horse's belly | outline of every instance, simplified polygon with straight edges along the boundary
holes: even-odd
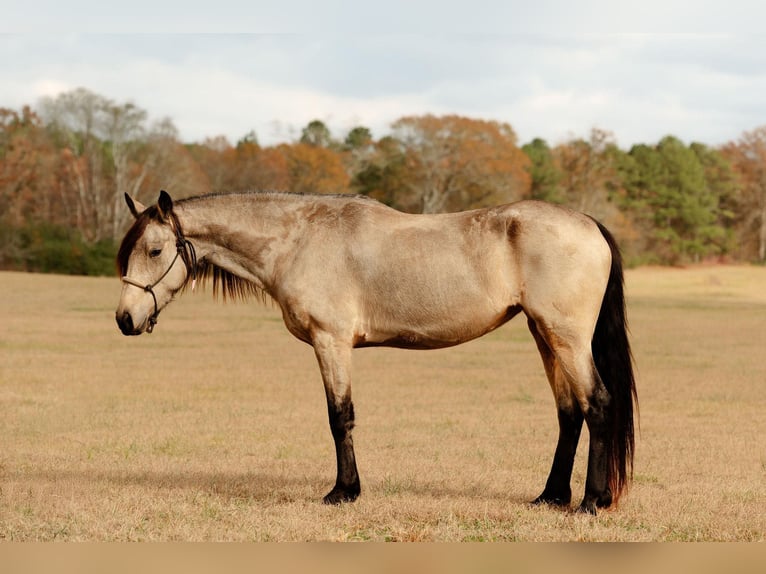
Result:
[[[453,346],[479,337],[495,329],[509,320],[522,309],[518,306],[512,306],[500,310],[488,311],[463,312],[456,315],[448,311],[435,317],[433,313],[427,315],[416,313],[405,322],[400,318],[390,318],[373,323],[369,323],[356,334],[355,347],[384,346],[412,349],[435,349]]]

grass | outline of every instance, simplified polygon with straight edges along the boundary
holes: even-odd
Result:
[[[688,269],[636,269],[627,273],[627,293],[642,413],[634,484],[618,508],[594,518],[526,504],[542,490],[558,432],[553,402],[534,344],[519,319],[482,339],[450,350],[423,352],[377,349],[358,350],[354,354],[355,441],[364,494],[353,504],[330,508],[319,503],[334,479],[334,456],[321,383],[312,350],[286,333],[276,308],[258,303],[224,305],[203,294],[186,294],[164,312],[154,334],[135,338],[121,337],[112,318],[120,287],[116,279],[1,273],[0,329],[0,540],[205,540],[512,541],[611,540],[629,541],[764,540],[766,531],[766,362],[762,361],[766,340],[766,269],[753,267],[703,267]],[[573,477],[574,496],[582,496],[587,438],[584,434]]]

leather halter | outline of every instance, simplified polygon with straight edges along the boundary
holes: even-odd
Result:
[[[147,332],[151,333],[157,322],[160,311],[158,307],[157,298],[154,292],[154,288],[166,277],[173,267],[180,255],[187,269],[187,279],[190,274],[192,278],[192,292],[196,285],[196,281],[197,261],[195,248],[191,242],[183,236],[176,218],[174,216],[174,227],[176,234],[176,244],[177,250],[175,255],[169,266],[159,278],[152,283],[145,285],[126,276],[121,277],[122,282],[139,288],[152,295],[154,306],[154,311],[148,320]]]

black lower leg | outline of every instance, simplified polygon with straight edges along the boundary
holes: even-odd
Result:
[[[579,507],[579,511],[595,515],[597,508],[609,507],[613,501],[607,478],[607,467],[605,442],[598,431],[594,432],[593,427],[588,427],[591,433],[587,474],[584,497]]]
[[[334,402],[328,401],[328,410],[331,429],[335,444],[337,465],[337,474],[335,487],[324,497],[324,502],[328,504],[337,504],[355,500],[360,493],[360,483],[355,460],[355,456],[353,447],[352,430],[354,426],[354,413],[353,404],[350,399],[345,399],[338,404]]]
[[[559,426],[559,437],[550,473],[543,493],[534,500],[535,504],[545,503],[559,505],[568,505],[571,500],[571,489],[570,484],[574,461],[583,423],[583,415],[578,405],[574,402],[572,407],[565,409],[559,408],[558,414]]]
[[[605,389],[601,388],[597,390],[590,402],[590,408],[585,418],[589,431],[589,454],[584,498],[579,508],[580,511],[595,514],[597,508],[609,507],[612,502],[612,494],[609,487],[607,441],[609,429],[607,415],[609,403],[609,396]]]

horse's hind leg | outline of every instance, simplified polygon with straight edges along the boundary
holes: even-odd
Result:
[[[594,363],[589,339],[582,335],[578,336],[572,333],[586,331],[569,328],[562,330],[567,336],[562,336],[530,320],[530,327],[540,349],[557,401],[559,416],[560,433],[551,473],[540,501],[567,503],[571,497],[569,484],[578,440],[584,419],[589,431],[589,449],[585,493],[578,510],[595,514],[598,507],[609,507],[612,502],[612,495],[608,483],[608,416],[610,405],[610,397],[598,373]]]
[[[360,495],[360,483],[355,458],[352,435],[354,424],[354,410],[351,398],[350,370],[351,354],[351,345],[337,341],[333,336],[326,334],[316,334],[312,341],[324,383],[327,401],[329,420],[336,451],[337,473],[335,487],[323,498],[326,504],[337,504],[354,500]]]
[[[583,423],[583,416],[581,408],[571,393],[569,385],[554,352],[539,331],[533,319],[528,318],[528,325],[538,347],[557,405],[559,429],[558,440],[551,469],[543,492],[532,502],[536,504],[545,503],[565,506],[571,502],[571,488],[570,484],[574,461]]]

